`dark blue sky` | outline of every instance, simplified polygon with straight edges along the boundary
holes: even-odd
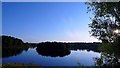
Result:
[[[88,24],[91,22],[90,18],[88,17],[92,17],[92,14],[88,13],[86,13],[87,11],[87,4],[86,6],[84,2],[13,2],[5,3],[5,1],[2,5],[2,11],[3,11],[2,15],[3,21],[2,25],[3,33],[1,34],[6,35],[8,35],[20,38],[26,42],[33,42],[50,41],[59,41],[76,42],[89,42],[98,41],[92,37],[90,37]]]

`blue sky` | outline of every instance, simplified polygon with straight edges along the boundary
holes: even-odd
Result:
[[[73,42],[94,42],[98,41],[98,40],[92,37],[90,37],[88,24],[91,22],[90,17],[92,17],[92,14],[90,13],[86,13],[87,11],[87,4],[86,6],[84,2],[8,2],[10,3],[5,2],[3,3],[2,4],[2,22],[3,20],[2,27],[2,34],[4,35],[8,35],[16,37],[21,39],[26,42],[33,42],[50,41],[56,41]]]

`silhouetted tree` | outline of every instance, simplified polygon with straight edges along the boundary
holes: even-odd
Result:
[[[85,4],[89,5],[88,6],[88,12],[91,11],[93,11],[94,17],[92,20],[92,23],[89,24],[89,27],[91,28],[91,32],[90,30],[91,35],[96,37],[104,42],[115,42],[113,41],[117,38],[115,37],[118,37],[118,34],[113,33],[114,30],[119,29],[120,29],[120,2],[90,2]]]
[[[107,53],[106,56],[102,57],[104,56],[102,54],[101,58],[97,59],[99,58],[96,59],[98,64],[98,66],[103,66],[104,68],[104,66],[108,68],[108,67],[117,66],[116,63],[116,61],[117,63],[119,58],[113,58],[111,55],[114,54],[114,57],[116,57],[120,55],[119,53],[120,49],[119,51],[120,45],[120,34],[116,32],[117,33],[113,32],[118,29],[119,31],[120,29],[120,2],[89,2],[91,3],[86,3],[88,6],[88,12],[91,11],[93,11],[94,16],[92,20],[92,23],[89,24],[89,26],[91,29],[90,34],[91,32],[91,35],[101,40],[102,40],[103,43],[102,44],[99,49],[104,52]],[[111,59],[113,60],[109,60],[110,58],[111,57],[112,57]],[[106,57],[105,59],[104,61],[104,57]],[[107,63],[104,63],[105,62]]]

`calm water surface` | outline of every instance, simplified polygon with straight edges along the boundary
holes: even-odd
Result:
[[[4,58],[2,60],[3,63],[16,63],[29,64],[31,63],[36,64],[42,66],[79,66],[79,63],[84,65],[85,66],[90,66],[94,65],[94,59],[92,58],[96,57],[100,57],[101,54],[97,52],[84,50],[71,50],[71,53],[68,55],[61,57],[57,56],[59,57],[44,56],[43,56],[39,54],[38,53],[36,50],[36,48],[29,48],[26,52],[25,49],[22,53],[15,56],[12,56]]]

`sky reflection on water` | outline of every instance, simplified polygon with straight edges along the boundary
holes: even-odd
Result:
[[[5,63],[20,63],[24,64],[22,63],[26,64],[30,64],[31,63],[36,64],[42,66],[76,66],[80,65],[78,63],[82,64],[86,66],[89,66],[94,65],[94,61],[93,58],[96,57],[100,57],[101,54],[93,51],[81,50],[71,50],[71,53],[70,54],[63,57],[57,57],[43,56],[39,54],[36,52],[36,48],[32,49],[33,48],[29,48],[28,51],[24,51],[20,54],[18,55],[5,58],[2,59],[2,62]]]

